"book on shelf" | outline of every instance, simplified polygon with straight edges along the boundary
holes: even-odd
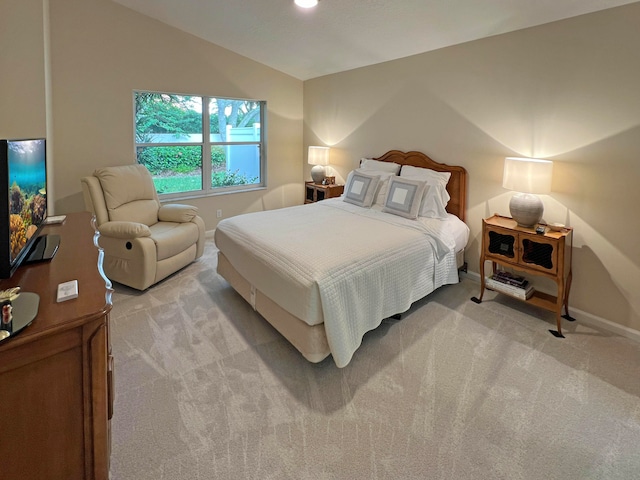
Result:
[[[527,281],[523,287],[516,286],[511,284],[505,283],[493,277],[485,277],[485,287],[510,295],[523,300],[527,300],[534,294],[535,290],[531,284]]]
[[[516,275],[512,273],[502,270],[498,270],[493,274],[492,278],[497,281],[507,284],[512,285],[523,288],[526,288],[528,281],[525,277]]]

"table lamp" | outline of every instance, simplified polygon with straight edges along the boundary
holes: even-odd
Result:
[[[324,167],[329,164],[329,147],[315,146],[309,146],[308,151],[308,164],[314,165],[311,171],[312,180],[317,184],[321,184],[326,175]]]
[[[517,192],[511,199],[509,205],[511,216],[521,227],[534,227],[542,218],[544,207],[542,202],[536,194],[548,194],[551,190],[551,184],[553,161],[529,158],[506,157],[504,162],[503,183],[504,188]]]

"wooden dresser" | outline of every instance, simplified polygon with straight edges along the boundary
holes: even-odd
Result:
[[[307,181],[305,184],[305,203],[314,203],[325,199],[337,197],[343,194],[344,189],[344,185],[331,184],[327,185],[317,184],[312,181]]]
[[[491,261],[494,274],[498,265],[515,269],[526,274],[548,277],[557,284],[557,296],[537,291],[524,301],[556,313],[557,331],[549,330],[557,337],[563,338],[561,321],[562,317],[570,321],[576,320],[569,314],[568,302],[572,279],[572,253],[573,229],[568,227],[558,231],[550,231],[548,227],[544,227],[544,233],[538,234],[533,227],[520,227],[514,219],[496,214],[491,217],[483,220],[482,248],[479,267],[481,283],[480,296],[471,299],[479,304],[482,300],[486,286],[485,271],[485,261]],[[566,315],[561,315],[563,307]]]
[[[109,313],[111,309],[111,284],[102,273],[102,253],[98,248],[90,213],[68,214],[64,224],[46,226],[43,232],[61,236],[59,250],[51,261],[20,266],[11,279],[0,280],[0,290],[19,285],[22,292],[35,292],[40,296],[38,312],[32,323],[16,335],[0,342],[0,479],[5,480],[58,479],[70,480],[89,479],[108,480],[110,448],[110,423],[113,401],[113,375],[109,331]],[[78,298],[56,303],[57,284],[78,279]]]

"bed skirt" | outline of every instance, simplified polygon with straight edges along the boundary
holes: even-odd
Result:
[[[288,312],[251,285],[248,281],[237,272],[222,252],[218,252],[217,272],[264,318],[299,351],[309,361],[313,363],[319,363],[331,354],[323,323],[311,326],[302,320]],[[456,253],[456,262],[459,270],[464,264],[464,249]]]
[[[250,283],[240,275],[227,259],[222,252],[218,252],[218,259],[217,272],[261,315],[281,334],[310,362],[317,363],[329,356],[330,351],[323,323],[311,326],[282,308],[257,289],[253,289]]]

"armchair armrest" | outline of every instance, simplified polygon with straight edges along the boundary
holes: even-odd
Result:
[[[198,208],[190,205],[178,204],[166,204],[161,206],[158,212],[158,218],[160,221],[180,223],[184,223],[192,221],[197,216]]]
[[[100,225],[98,228],[100,234],[108,237],[124,239],[130,239],[134,238],[147,237],[151,236],[151,232],[148,226],[141,223],[122,221],[110,221]]]

